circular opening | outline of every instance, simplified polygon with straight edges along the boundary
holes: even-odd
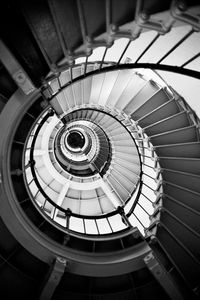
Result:
[[[82,133],[81,133],[77,131],[73,131],[72,133],[71,131],[67,137],[67,141],[68,145],[72,148],[83,148],[83,147],[85,143],[85,139]]]

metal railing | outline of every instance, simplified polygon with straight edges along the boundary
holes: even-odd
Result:
[[[107,228],[107,234],[133,227],[138,227],[144,236],[144,234],[149,225],[151,216],[153,209],[153,204],[156,199],[157,181],[157,175],[159,167],[156,156],[152,146],[148,140],[147,136],[143,132],[139,126],[130,121],[128,122],[133,125],[128,129],[130,133],[134,132],[134,139],[132,135],[130,136],[135,140],[141,161],[141,170],[138,183],[133,193],[120,210],[117,209],[112,212],[98,216],[82,215],[77,214],[68,209],[63,208],[59,205],[58,205],[46,194],[45,189],[51,186],[51,182],[45,185],[41,183],[41,179],[37,169],[34,163],[34,150],[37,137],[41,129],[45,122],[49,122],[48,118],[52,116],[52,110],[50,110],[42,119],[40,115],[40,121],[36,120],[37,127],[32,129],[28,139],[26,145],[30,145],[29,138],[31,138],[31,145],[26,148],[25,145],[25,156],[27,151],[29,156],[30,156],[29,163],[25,165],[24,174],[28,174],[30,168],[32,176],[29,175],[29,182],[26,175],[25,178],[26,185],[33,202],[37,203],[37,207],[47,219],[60,229],[76,235],[78,230],[84,235],[91,234],[95,236],[100,236],[104,234],[105,229],[103,230],[99,228],[98,222],[104,222],[104,228]],[[37,200],[38,194],[41,194],[43,198],[43,204],[39,204]],[[112,226],[112,218],[117,218],[118,228]],[[127,116],[120,116],[120,123],[123,124],[123,122],[127,123]],[[101,207],[101,200],[102,196],[97,195],[99,204]],[[117,194],[110,181],[109,184],[116,195]],[[56,161],[56,156],[52,162],[55,167]],[[93,223],[92,227],[86,225],[92,222]],[[94,228],[91,233],[89,228]],[[60,168],[60,174],[64,171]],[[150,193],[152,197],[148,197]]]
[[[187,59],[180,67],[163,64],[163,61],[171,55],[176,49],[184,44],[195,32],[199,31],[200,27],[199,17],[192,15],[187,12],[187,8],[183,5],[177,4],[176,1],[172,1],[168,18],[165,22],[157,21],[143,12],[143,1],[137,1],[137,8],[136,8],[134,25],[131,30],[124,31],[112,25],[111,1],[106,1],[106,25],[108,38],[107,41],[101,41],[97,43],[91,40],[87,34],[86,26],[86,22],[80,1],[77,1],[78,5],[78,9],[83,38],[87,50],[85,61],[81,63],[82,69],[80,76],[76,77],[74,72],[77,67],[75,64],[76,57],[72,56],[67,64],[60,67],[56,66],[56,70],[51,66],[52,73],[46,79],[41,89],[43,95],[49,102],[66,87],[87,77],[104,72],[110,72],[116,70],[143,68],[157,70],[163,70],[191,76],[195,78],[200,78],[199,71],[185,68],[200,56],[200,52]],[[157,183],[156,176],[152,178],[147,172],[147,168],[156,174],[159,168],[158,160],[154,151],[150,144],[146,147],[143,145],[147,138],[141,133],[142,140],[138,141],[138,147],[142,161],[143,170],[142,171],[142,179],[138,188],[138,195],[134,203],[138,203],[138,208],[141,208],[150,218],[150,215],[140,203],[140,197],[142,196],[152,204],[152,197],[149,197],[150,192],[155,193],[157,189],[151,186],[150,181],[155,181],[155,186]],[[160,37],[167,34],[172,28],[177,20],[183,23],[191,25],[191,29],[177,42],[155,63],[142,63],[140,62],[146,53],[159,41]],[[146,47],[142,49],[135,61],[126,58],[126,53],[131,45],[134,45],[134,41],[142,34],[144,29],[153,30],[156,34]],[[115,40],[126,37],[127,41],[117,61],[106,62],[106,55],[113,45]],[[105,47],[102,58],[98,61],[90,62],[89,58],[93,51],[98,47]],[[138,218],[137,214],[134,211],[136,205],[134,205],[126,214],[129,218],[132,214],[137,220],[141,226],[145,232],[146,226]],[[64,72],[69,72],[68,81],[62,82],[61,78]],[[85,53],[79,53],[78,57],[84,57]],[[95,65],[95,70],[91,70],[93,65]],[[68,53],[66,48],[64,52]],[[150,159],[153,163],[153,166],[150,162]],[[68,219],[70,214],[68,210]],[[98,227],[96,232],[99,232]]]

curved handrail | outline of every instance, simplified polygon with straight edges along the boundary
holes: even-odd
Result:
[[[98,69],[89,72],[84,75],[80,75],[80,76],[75,78],[71,81],[68,82],[60,88],[57,92],[53,94],[49,91],[49,98],[45,93],[45,89],[47,89],[43,86],[41,87],[41,91],[46,101],[46,98],[49,102],[50,101],[59,94],[62,89],[67,87],[72,84],[88,77],[91,76],[108,72],[116,71],[121,70],[145,69],[156,70],[165,71],[175,73],[182,75],[184,75],[198,79],[200,79],[200,72],[194,70],[183,68],[176,66],[167,65],[163,64],[147,63],[129,63],[127,64],[123,64],[117,65],[117,64],[110,66],[105,67],[102,69]],[[77,65],[73,67],[76,69]],[[94,64],[96,63],[98,62],[94,62]]]
[[[96,216],[80,215],[75,213],[68,209],[65,209],[59,206],[46,195],[39,183],[34,167],[33,163],[30,167],[33,175],[33,179],[35,182],[39,190],[45,199],[45,205],[47,200],[54,208],[54,214],[56,209],[57,210],[65,214],[64,215],[59,217],[70,220],[70,217],[80,218],[84,220],[86,219],[95,220],[95,221],[102,218],[108,218],[115,215],[119,213],[118,210],[116,210],[107,214]],[[143,147],[144,147],[143,143],[146,138],[145,137],[143,133],[141,137],[138,141],[131,135],[131,131],[129,133],[131,137],[134,141],[136,147],[139,154],[140,166],[141,171],[140,172],[140,180],[138,180],[137,185],[134,191],[134,193],[137,189],[137,195],[131,207],[128,212],[124,213],[123,217],[128,220],[129,217],[133,214],[134,214],[134,210],[136,206],[138,203],[143,186],[143,182],[142,177],[145,173],[143,170],[143,165],[141,157],[142,156],[144,151]],[[33,141],[35,144],[36,138],[32,141],[31,148],[31,155],[33,155],[34,147],[34,146]],[[155,162],[155,154],[151,146],[151,150],[149,149],[150,153],[152,154],[152,158],[153,158]],[[47,215],[46,217],[49,221],[54,222],[54,216],[53,219]],[[68,221],[65,230],[69,231],[67,232],[72,232],[68,227],[69,223]],[[114,118],[124,127],[126,128],[126,126],[116,118],[112,116]],[[128,200],[127,199],[126,204],[133,199],[131,195]],[[129,228],[131,226],[129,220],[127,223],[125,219],[126,224]],[[141,221],[139,219],[139,221],[145,230],[145,227]],[[44,204],[39,210],[43,211]],[[58,226],[62,231],[63,227],[58,225]],[[108,114],[108,112],[104,111],[102,111],[106,114]],[[94,106],[91,108],[95,110]],[[138,133],[140,131],[139,127],[138,129]],[[37,135],[39,132],[39,130],[37,130]],[[75,108],[72,110],[75,111]],[[84,109],[88,109],[90,108],[86,108]],[[31,200],[34,201],[34,199]],[[156,175],[155,178],[156,180]]]

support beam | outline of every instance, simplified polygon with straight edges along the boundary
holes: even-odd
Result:
[[[65,271],[67,260],[61,257],[57,257],[47,277],[43,287],[40,295],[39,300],[50,300],[52,297],[54,293],[56,288],[60,281]]]
[[[62,206],[62,204],[64,200],[70,185],[70,177],[66,182],[66,183],[63,187],[58,197],[55,202],[58,206]],[[58,211],[58,209],[55,210],[55,214],[54,212],[54,208],[53,207],[51,214],[51,219],[54,215],[54,219],[57,215]]]
[[[28,76],[24,70],[13,55],[2,41],[0,39],[0,54],[1,60],[3,64],[10,74],[18,86],[24,93],[25,94],[27,95],[31,93],[36,89],[31,80]]]
[[[163,265],[161,265],[161,264],[154,255],[153,252],[150,252],[144,259],[144,261],[146,265],[152,274],[160,284],[172,300],[183,300],[187,299],[183,296],[182,290],[181,292],[180,289],[177,284],[172,277],[169,272],[166,271]]]
[[[118,196],[116,194],[111,188],[109,184],[102,179],[100,183],[100,185],[102,189],[108,198],[112,203],[115,208],[116,208],[122,205],[122,203]]]

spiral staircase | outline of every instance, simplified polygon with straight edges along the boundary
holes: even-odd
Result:
[[[10,1],[1,3],[0,22],[0,153],[1,157],[0,172],[0,202],[1,208],[0,231],[0,291],[3,299],[14,298],[39,300],[86,299],[200,299],[200,213],[199,196],[200,154],[199,117],[188,102],[176,89],[176,85],[170,86],[161,75],[165,71],[200,80],[199,57],[200,1],[174,1],[88,0],[66,1],[62,0]]]

